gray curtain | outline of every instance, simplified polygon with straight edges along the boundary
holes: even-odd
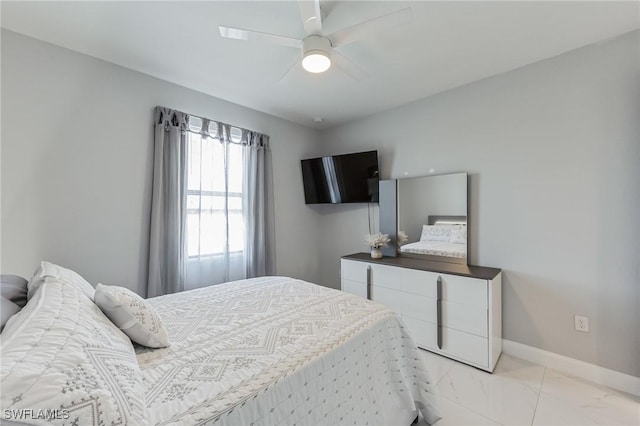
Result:
[[[156,112],[153,192],[151,222],[148,297],[239,279],[273,274],[275,269],[274,226],[272,195],[273,190],[269,136],[248,130],[232,128],[241,132],[240,138],[231,136],[232,126],[158,106]],[[227,224],[212,235],[202,225],[203,215],[211,215],[212,210],[198,210],[198,206],[204,206],[214,198],[224,198],[224,216]],[[233,212],[236,219],[230,218],[229,194],[234,193],[237,201],[240,188],[240,179],[230,180],[229,158],[238,159],[242,158],[242,219],[237,206]],[[201,252],[202,243],[207,241],[223,243],[223,248],[213,254]],[[197,224],[190,236],[187,219]],[[244,240],[243,249],[239,251],[242,229]],[[234,225],[230,226],[230,220],[242,220]],[[190,248],[194,242],[196,249]]]
[[[243,200],[243,207],[245,226],[245,269],[247,278],[275,274],[274,224],[272,199],[271,160],[269,145],[269,136],[244,130],[243,135],[244,151],[243,155],[244,163],[243,193],[245,196]]]
[[[157,106],[155,113],[154,163],[149,254],[149,276],[147,288],[147,298],[184,290],[186,271],[185,229],[186,211],[186,172],[187,168],[186,143],[187,115],[181,112]]]

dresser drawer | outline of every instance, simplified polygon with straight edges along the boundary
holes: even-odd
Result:
[[[402,301],[402,313],[403,319],[405,316],[434,324],[437,324],[437,299],[418,295],[403,293],[404,297]]]
[[[365,262],[352,261],[341,259],[341,278],[363,283],[367,283],[367,271],[369,264]]]
[[[437,294],[436,286],[438,277],[438,274],[432,272],[408,269],[402,269],[402,290],[408,293],[420,295],[427,297],[436,298]]]
[[[407,316],[402,316],[402,320],[407,328],[410,335],[416,345],[428,349],[437,350],[437,328],[436,324],[423,321]]]
[[[449,301],[442,302],[442,325],[446,327],[454,329],[479,336],[484,338],[488,338],[488,310],[480,307],[456,303]]]
[[[488,368],[488,356],[489,348],[487,339],[483,338],[456,330],[445,327],[442,330],[442,352],[470,363],[475,364],[484,368]]]
[[[446,356],[451,356],[478,366],[487,368],[488,364],[488,340],[477,336],[444,327],[442,329],[442,350],[437,347],[437,327],[436,325],[408,317],[403,317],[403,321],[416,345],[425,349],[431,350],[437,353],[441,353]]]
[[[343,278],[341,281],[341,290],[345,292],[350,293],[367,299],[367,287],[366,283],[364,283]]]
[[[371,291],[371,300],[384,305],[399,314],[401,314],[402,310],[402,305],[406,295],[399,291],[383,287],[377,286],[372,286]]]
[[[488,285],[486,280],[450,275],[441,274],[443,286],[442,299],[462,304],[477,306],[486,309],[488,304]]]
[[[402,286],[401,284],[402,276],[405,271],[404,269],[400,268],[376,264],[371,264],[372,271],[371,273],[372,285],[376,287],[383,287],[396,290],[401,290]]]

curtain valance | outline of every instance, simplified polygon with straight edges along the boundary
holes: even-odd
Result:
[[[218,139],[222,142],[254,146],[261,148],[269,148],[269,136],[264,134],[225,123],[171,109],[166,107],[159,106],[156,108],[155,121],[155,125],[164,123],[166,131],[170,127],[177,127],[182,131],[186,131],[199,134],[203,137],[209,137]]]

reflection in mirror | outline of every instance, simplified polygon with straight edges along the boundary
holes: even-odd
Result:
[[[467,264],[467,173],[452,174],[401,179],[397,180],[397,234],[401,255],[430,258],[435,260]]]

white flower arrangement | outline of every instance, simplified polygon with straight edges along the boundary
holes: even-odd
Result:
[[[389,234],[383,234],[379,232],[375,234],[369,234],[365,235],[365,240],[370,248],[378,249],[382,247],[386,247],[390,241]]]
[[[400,246],[404,244],[408,241],[409,237],[408,236],[405,232],[401,230],[402,231],[398,231],[397,238],[398,245]]]

